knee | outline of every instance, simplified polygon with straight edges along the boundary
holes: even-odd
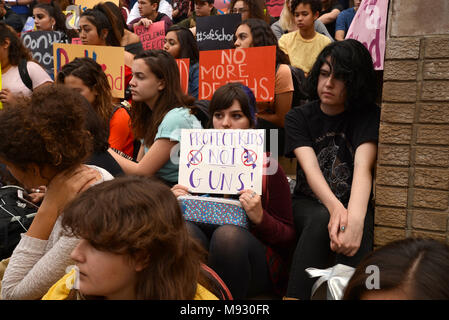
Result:
[[[210,247],[210,251],[220,250],[222,252],[235,252],[242,249],[246,247],[245,235],[244,234],[248,232],[247,230],[237,226],[231,225],[223,225],[216,229],[213,234],[211,240]]]

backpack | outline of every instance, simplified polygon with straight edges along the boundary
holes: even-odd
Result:
[[[23,188],[13,185],[8,185],[0,188],[0,260],[10,257],[21,238],[21,234],[27,231],[33,220],[39,207],[28,200],[24,199],[26,192]]]
[[[306,79],[304,71],[302,69],[295,67],[291,65],[288,65],[290,69],[294,88],[291,106],[292,108],[295,107],[300,106],[304,104],[308,101],[308,96],[306,92],[305,87]],[[275,73],[277,73],[279,66],[277,63]]]
[[[19,74],[21,78],[22,81],[29,90],[33,91],[33,87],[32,80],[29,74],[27,67],[27,60],[25,59],[21,59],[18,66]]]

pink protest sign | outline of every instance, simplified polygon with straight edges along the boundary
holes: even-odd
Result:
[[[279,17],[283,8],[285,0],[266,0],[266,6],[269,14],[273,17]]]
[[[82,42],[80,38],[72,38],[72,40],[71,44],[82,44]]]
[[[347,34],[346,39],[354,39],[360,41],[369,51],[373,59],[374,68],[377,70],[383,70],[384,64],[386,25],[388,6],[388,0],[362,0],[362,1],[351,24]]]
[[[217,13],[220,14],[226,14],[228,11],[228,6],[230,5],[231,1],[232,0],[215,0],[214,2],[214,6],[217,10]]]
[[[157,49],[163,49],[165,34],[165,27],[163,21],[153,23],[148,27],[140,25],[134,28],[135,33],[139,36],[144,50]]]

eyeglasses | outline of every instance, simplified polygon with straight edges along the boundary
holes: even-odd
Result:
[[[233,8],[231,11],[231,13],[241,13],[241,14],[250,10],[246,9],[247,8]]]

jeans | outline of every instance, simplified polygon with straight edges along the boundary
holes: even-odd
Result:
[[[290,274],[287,292],[287,297],[302,299],[307,300],[311,298],[311,294],[312,286],[318,278],[310,278],[304,269],[311,267],[322,269],[328,268],[338,264],[344,264],[352,267],[356,267],[363,257],[373,250],[374,209],[371,203],[369,204],[365,218],[363,234],[360,247],[356,254],[351,257],[333,252],[330,248],[330,240],[328,230],[328,225],[330,216],[326,207],[313,198],[293,198],[293,211],[295,226],[298,236],[298,242],[294,254]]]

